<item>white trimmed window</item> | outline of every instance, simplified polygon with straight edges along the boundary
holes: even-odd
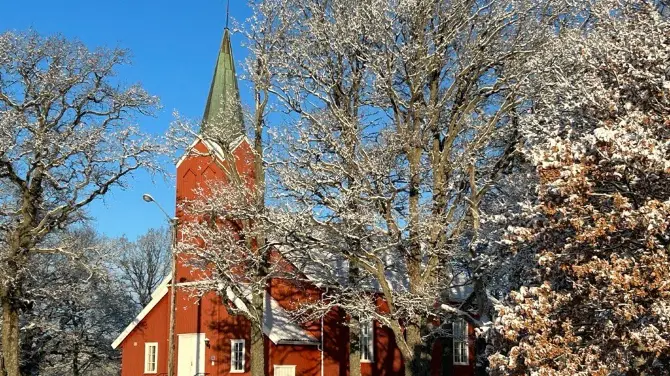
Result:
[[[467,322],[462,319],[457,319],[452,323],[453,337],[453,363],[457,365],[466,365],[469,363],[468,354],[468,326]]]
[[[361,358],[361,362],[372,362],[374,359],[374,328],[373,321],[369,321],[367,322],[361,322],[361,328],[360,337],[359,339],[361,348],[360,349]]]
[[[157,361],[158,347],[158,343],[152,342],[154,343],[145,343],[145,352],[144,373],[157,373]]]
[[[241,339],[235,339],[231,341],[231,362],[230,373],[243,373],[245,369],[245,340]]]

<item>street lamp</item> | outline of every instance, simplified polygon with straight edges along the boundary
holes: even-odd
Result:
[[[174,361],[175,343],[174,339],[175,331],[176,293],[176,255],[175,253],[177,237],[176,231],[177,227],[177,217],[171,217],[155,199],[149,194],[146,193],[142,195],[142,198],[145,202],[157,204],[156,205],[166,217],[170,225],[171,241],[171,275],[170,298],[169,336],[168,341],[168,376],[174,376]]]

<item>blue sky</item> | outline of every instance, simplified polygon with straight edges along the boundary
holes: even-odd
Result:
[[[0,18],[0,31],[32,29],[44,35],[59,33],[66,37],[79,39],[90,48],[101,46],[129,48],[132,53],[133,64],[120,70],[119,77],[125,83],[139,82],[151,93],[160,97],[162,108],[155,118],[139,118],[142,131],[159,134],[164,133],[171,121],[173,109],[188,118],[201,118],[226,20],[226,0],[195,0],[191,1],[163,0],[118,0],[112,1],[68,0],[11,0],[3,2],[3,14]],[[95,227],[102,233],[113,237],[125,235],[132,239],[152,227],[165,225],[164,215],[155,207],[142,201],[142,193],[151,193],[169,213],[174,213],[175,189],[174,177],[152,179],[147,173],[139,173],[132,179],[127,190],[116,190],[89,208]],[[243,21],[251,14],[244,0],[230,0],[231,20]],[[240,64],[246,56],[240,35],[233,35],[232,40],[238,75],[241,71]],[[250,97],[246,83],[240,82],[243,102],[249,103]],[[173,175],[174,167],[168,164],[167,168]]]

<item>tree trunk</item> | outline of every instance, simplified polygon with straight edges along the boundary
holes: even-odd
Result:
[[[350,335],[349,348],[349,376],[361,376],[361,357],[360,328],[360,322],[357,317],[352,315],[350,320],[349,331]]]
[[[250,361],[250,372],[252,376],[265,376],[265,355],[264,336],[260,326],[256,324],[252,324],[251,331]]]
[[[73,354],[72,365],[72,375],[75,376],[79,376],[80,374],[79,369],[78,356],[78,352],[76,351],[75,350]]]
[[[10,300],[7,296],[4,296],[2,304],[3,310],[2,333],[2,352],[4,369],[3,372],[6,376],[20,376],[19,335],[19,310]]]
[[[265,173],[263,159],[263,130],[265,122],[264,114],[268,99],[268,90],[260,89],[256,85],[254,90],[255,106],[254,133],[254,183],[257,189],[256,204],[260,215],[265,209],[265,192],[266,188],[265,179]],[[262,312],[258,318],[260,321],[257,325],[252,322],[251,337],[251,376],[264,376],[266,368],[265,361],[265,348],[264,335],[262,331],[262,326],[264,311],[263,306],[265,298],[262,294],[259,297],[256,293],[252,298],[256,312]],[[261,234],[255,239],[257,248],[263,253],[263,258],[256,277],[262,278],[268,275],[268,256],[265,249],[266,240],[265,234]],[[266,68],[261,59],[256,59],[256,69],[259,76],[266,72]]]
[[[410,323],[406,329],[406,341],[407,345],[410,350],[410,354],[404,354],[405,370],[405,376],[425,376],[429,375],[431,358],[421,337],[421,326],[415,323]]]
[[[409,253],[406,257],[407,270],[410,292],[417,293],[423,284],[421,268],[423,263],[421,248],[420,229],[420,202],[419,204],[421,179],[420,175],[421,171],[420,165],[422,148],[408,147],[407,154],[409,165],[409,221],[408,225],[409,231]],[[427,356],[421,336],[421,319],[409,318],[409,320],[405,325],[405,336],[406,350],[403,354],[405,365],[405,376],[427,376],[429,369]],[[412,124],[412,134],[408,136],[409,146],[419,141],[419,120],[408,115],[408,123]]]

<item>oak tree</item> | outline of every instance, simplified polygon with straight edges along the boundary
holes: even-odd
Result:
[[[67,40],[60,36],[44,37],[32,32],[21,33],[7,32],[0,35],[0,190],[3,194],[0,199],[0,300],[2,306],[2,339],[3,373],[9,376],[20,376],[20,320],[23,313],[29,311],[32,303],[25,296],[26,280],[32,272],[33,259],[41,254],[68,254],[67,248],[46,242],[49,235],[85,218],[85,209],[93,201],[102,197],[115,187],[123,187],[133,172],[141,168],[155,169],[154,156],[164,148],[133,126],[136,116],[152,114],[158,103],[157,97],[149,95],[140,85],[122,86],[115,77],[116,68],[128,62],[128,52],[121,49],[89,49],[79,42]]]

